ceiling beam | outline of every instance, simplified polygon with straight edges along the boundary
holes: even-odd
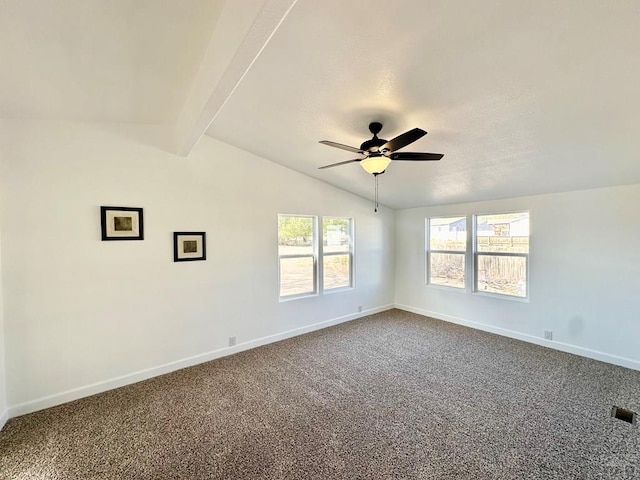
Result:
[[[208,46],[198,73],[192,85],[176,124],[176,154],[183,156],[187,156],[224,106],[253,64],[270,40],[295,4],[297,0],[235,0],[226,2]]]

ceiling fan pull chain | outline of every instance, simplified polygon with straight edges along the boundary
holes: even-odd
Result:
[[[374,174],[375,182],[375,205],[374,212],[377,212],[379,203],[378,202],[378,175],[376,174]]]

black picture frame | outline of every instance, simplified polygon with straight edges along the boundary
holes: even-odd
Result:
[[[144,240],[143,208],[130,207],[100,206],[101,216],[101,241],[130,240]]]
[[[173,232],[174,256],[174,262],[206,260],[206,232]]]

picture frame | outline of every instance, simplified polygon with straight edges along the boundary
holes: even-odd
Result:
[[[174,232],[173,236],[174,240],[174,262],[206,260],[206,232]]]
[[[101,216],[101,241],[128,240],[144,240],[143,208],[108,206],[100,206]]]

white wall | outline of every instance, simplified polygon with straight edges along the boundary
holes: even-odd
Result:
[[[5,360],[4,324],[4,313],[2,293],[2,280],[0,277],[0,430],[4,425],[8,418],[8,407],[6,399]],[[0,254],[0,272],[1,270],[1,256]],[[1,244],[0,246],[0,252],[1,250]]]
[[[187,159],[171,155],[140,139],[163,132],[133,127],[123,131],[96,125],[17,121],[0,122],[0,139],[5,146],[0,167],[1,229],[5,315],[7,393],[12,415],[23,413],[209,358],[206,352],[225,351],[229,336],[236,336],[239,344],[322,322],[356,317],[359,304],[367,312],[393,304],[393,272],[394,211],[382,209],[376,215],[370,202],[205,136]],[[278,302],[277,213],[293,213],[355,217],[356,234],[356,288],[348,291],[282,303]],[[144,207],[144,241],[100,241],[99,207],[103,205]],[[172,231],[207,231],[207,261],[173,263]]]
[[[402,308],[593,357],[634,368],[640,369],[640,350],[637,340],[640,336],[640,251],[640,218],[637,213],[640,202],[640,185],[618,187],[495,201],[402,210],[396,212],[396,304]],[[523,302],[425,286],[424,226],[426,217],[512,211],[529,209],[531,222],[530,253],[530,302]],[[554,342],[542,340],[543,330],[553,330]]]

